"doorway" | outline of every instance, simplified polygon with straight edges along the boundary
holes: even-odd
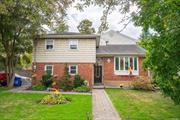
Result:
[[[100,65],[94,65],[94,84],[101,84],[102,82],[102,66]]]

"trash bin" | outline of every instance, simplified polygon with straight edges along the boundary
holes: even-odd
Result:
[[[14,82],[14,86],[17,87],[21,86],[22,81],[20,77],[15,77]]]

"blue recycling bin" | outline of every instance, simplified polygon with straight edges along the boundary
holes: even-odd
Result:
[[[15,77],[14,82],[14,86],[17,87],[21,86],[22,80],[23,79],[19,77]]]

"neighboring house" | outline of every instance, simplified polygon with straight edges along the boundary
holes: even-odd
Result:
[[[99,84],[118,86],[122,83],[128,83],[133,80],[134,80],[136,76],[143,75],[147,75],[147,72],[142,70],[142,60],[145,54],[145,50],[141,48],[133,42],[129,37],[124,36],[121,38],[127,38],[126,42],[130,44],[113,44],[113,42],[110,42],[104,45],[100,45],[100,36],[91,34],[92,35],[86,35],[78,33],[64,33],[60,34],[50,34],[42,35],[38,37],[34,40],[33,65],[33,70],[36,75],[35,81],[33,79],[33,84],[39,83],[45,71],[49,72],[58,79],[63,75],[64,69],[65,64],[67,63],[69,70],[70,75],[73,76],[77,74],[81,75],[84,79],[88,81],[90,86],[94,85]],[[131,68],[131,76],[129,70]],[[103,40],[101,37],[101,41]],[[130,40],[130,42],[127,41]]]

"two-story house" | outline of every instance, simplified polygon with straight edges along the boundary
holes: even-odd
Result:
[[[122,83],[131,81],[135,79],[135,76],[142,75],[147,75],[142,69],[142,60],[145,54],[145,50],[141,48],[137,45],[133,43],[134,44],[108,44],[108,43],[100,45],[100,36],[92,34],[89,35],[77,33],[63,33],[61,34],[50,34],[42,35],[38,37],[34,40],[33,61],[33,70],[36,75],[35,81],[33,79],[33,84],[39,83],[45,71],[47,71],[57,78],[59,78],[63,75],[64,69],[65,64],[67,64],[69,69],[69,73],[72,77],[76,74],[81,75],[84,79],[88,81],[90,86],[97,84],[102,84],[107,85],[118,86]],[[128,70],[131,69],[131,71]]]

